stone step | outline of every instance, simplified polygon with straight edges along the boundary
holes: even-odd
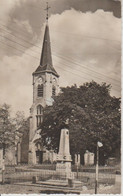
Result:
[[[43,181],[37,181],[36,184],[48,185],[57,186],[63,186],[64,187],[68,186],[68,181],[64,180],[65,181],[61,180],[57,180],[49,179],[51,180]]]
[[[66,188],[64,189],[62,188],[61,190],[58,186],[57,188],[55,187],[51,188],[47,187],[44,187],[46,188],[41,188],[41,193],[53,194],[57,193],[62,194],[80,194],[81,192],[81,190],[67,189]]]
[[[81,190],[82,189],[77,189],[70,187],[64,187],[64,190],[63,187],[59,186],[50,185],[40,184],[36,184],[38,183],[34,184],[30,183],[31,182],[27,182],[25,183],[15,183],[16,185],[27,186],[36,187],[40,187],[41,189],[41,191],[45,191],[52,192],[52,190],[55,194],[55,192],[64,193],[69,193],[80,194]]]
[[[50,179],[46,181],[37,181],[36,184],[49,185],[53,186],[68,187],[68,184],[69,182],[69,186],[71,184],[72,185],[73,183],[73,186],[77,188],[78,187],[80,187],[81,189],[82,185],[84,185],[86,184],[82,182],[77,180],[70,181],[68,182],[68,180],[56,180]]]

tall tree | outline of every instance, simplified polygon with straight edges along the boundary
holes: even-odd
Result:
[[[112,97],[110,94],[111,86],[105,83],[99,84],[93,81],[92,82],[83,84],[82,86],[78,87],[75,85],[71,87],[61,88],[60,94],[56,97],[54,97],[54,102],[52,106],[47,106],[44,110],[44,119],[41,128],[42,143],[49,149],[53,149],[58,150],[60,135],[61,128],[65,126],[66,119],[68,121],[68,125],[70,133],[70,148],[72,154],[77,153],[83,154],[87,150],[92,151],[90,152],[95,152],[97,139],[103,143],[103,153],[105,157],[112,156],[116,155],[116,148],[120,154],[121,133],[120,112],[120,98]]]
[[[13,137],[14,139],[14,126],[10,117],[10,106],[6,104],[3,104],[0,108],[0,146],[2,146],[5,152],[5,148],[6,148],[13,144],[14,142]]]
[[[17,111],[14,118],[12,120],[15,127],[15,141],[18,142],[22,137],[24,133],[28,128],[29,130],[27,123],[28,125],[27,121],[28,121],[26,117],[25,116],[24,112],[22,111]]]
[[[9,148],[11,146],[16,146],[17,143],[23,135],[25,130],[27,130],[26,127],[28,127],[27,119],[25,117],[23,112],[19,112],[19,110],[16,114],[15,117],[11,117],[10,106],[6,104],[4,104],[0,106],[0,147],[2,147],[4,151],[4,155],[5,153],[5,149]],[[20,127],[24,127],[23,129]]]

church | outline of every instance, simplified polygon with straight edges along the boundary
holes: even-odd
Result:
[[[40,132],[42,131],[38,129],[43,120],[43,110],[46,105],[52,105],[53,100],[51,96],[58,95],[59,89],[59,76],[55,69],[54,69],[52,61],[51,47],[49,31],[48,19],[48,15],[47,13],[47,18],[44,35],[42,50],[41,54],[40,63],[36,70],[34,71],[32,75],[33,79],[33,102],[32,106],[30,110],[30,120],[29,141],[28,164],[33,164],[42,164],[41,163],[50,161],[51,163],[55,160],[55,156],[56,157],[54,152],[48,151],[42,146],[41,141],[41,137]]]
[[[42,144],[41,139],[41,131],[39,128],[42,122],[43,122],[43,118],[44,108],[47,106],[51,106],[53,103],[53,96],[57,96],[59,92],[59,75],[56,71],[53,65],[52,58],[49,27],[48,22],[48,10],[49,8],[47,3],[47,9],[46,7],[47,13],[46,22],[44,34],[43,43],[41,54],[40,62],[39,65],[36,70],[32,73],[33,95],[33,101],[32,105],[30,109],[29,126],[29,130],[27,134],[25,132],[22,138],[22,141],[18,143],[17,150],[17,164],[26,164],[33,165],[47,163],[52,163],[56,162],[57,158],[57,154],[52,150],[48,151]],[[78,160],[78,157],[74,159]],[[80,159],[80,154],[79,156],[79,161]]]

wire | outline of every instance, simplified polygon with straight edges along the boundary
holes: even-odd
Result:
[[[3,30],[9,34],[21,40],[22,40],[31,45],[37,47],[41,49],[41,47],[37,45],[36,45],[33,43],[29,42],[26,40],[22,38],[17,36],[18,35],[13,35],[15,34],[11,33],[8,31],[4,29],[1,30]]]
[[[85,35],[87,36],[83,35],[85,36],[79,34],[67,33],[68,32],[64,33],[66,32],[56,31],[52,31],[54,32],[58,32],[63,34],[74,35],[72,36],[78,35],[83,37],[83,40],[85,38],[89,39],[88,38],[94,39],[98,39],[107,41],[112,41],[119,42],[121,45],[121,42],[117,40],[109,39],[96,37],[92,36],[89,36]],[[119,51],[121,50],[113,47],[112,48],[117,50]],[[38,28],[40,28],[39,25]],[[4,24],[4,26],[5,26],[5,25]],[[25,32],[24,31],[24,33],[25,33]],[[110,42],[110,43],[111,43],[112,42]],[[108,46],[109,46],[109,45],[108,44]]]
[[[29,33],[28,34],[26,32],[21,31],[20,29],[19,30],[16,28],[15,30],[14,28],[11,27],[9,27],[10,29],[8,29],[8,26],[4,25],[0,23],[0,25],[8,29],[9,32],[10,33],[10,30],[12,31],[14,31],[14,34],[16,32],[17,34],[21,35],[20,33],[20,31],[21,33],[24,34],[24,37],[26,37],[29,38]],[[36,41],[42,41],[42,39],[37,39]],[[19,39],[22,39],[25,40],[22,38],[19,37]],[[37,47],[39,47],[39,45],[36,45]],[[27,41],[26,42],[31,43]],[[5,29],[3,29],[5,31]],[[13,33],[11,33],[12,35]],[[17,37],[17,35],[16,36]],[[41,30],[42,31],[42,30]],[[14,35],[15,36],[15,35]],[[22,35],[23,36],[23,35]]]
[[[69,32],[70,33],[59,31],[54,31],[62,34],[66,34],[74,36],[79,36],[89,39],[87,38],[91,39],[90,38],[102,40],[108,41],[112,41],[117,42],[121,44],[121,41],[116,40],[112,39],[103,38],[92,36],[85,35],[87,36],[84,35],[71,33]]]
[[[5,27],[9,30],[16,32],[20,34],[20,31],[23,35],[24,33],[24,36],[27,36],[25,37],[29,36],[29,32],[28,35],[24,30],[23,32],[21,28],[21,31],[19,28],[19,31],[17,27],[16,29],[12,28],[12,24],[11,26],[7,26],[3,24],[0,23],[1,25]],[[8,29],[8,27],[9,27],[9,28]]]
[[[1,43],[10,47],[24,53],[25,54],[39,60],[40,59],[36,57],[31,55],[28,53],[22,50],[15,47],[9,45],[5,43],[0,40]]]
[[[78,76],[79,77],[87,79],[87,78],[84,77],[79,75],[80,74],[78,74],[74,72],[74,74],[70,69],[69,71],[63,68],[60,68],[62,67],[57,65],[57,67],[58,67],[63,70],[69,73],[71,73]],[[2,42],[4,44],[17,50],[21,51],[23,50],[20,50],[14,47],[8,45]],[[39,60],[39,59],[33,56],[26,53],[24,54],[28,55],[32,57],[37,59],[35,60]],[[60,63],[59,61],[59,63],[63,65],[63,63]],[[116,90],[117,89],[113,88],[114,89]],[[0,42],[1,42],[1,41],[0,40]],[[65,65],[65,64],[64,63],[64,65]],[[68,66],[68,65],[67,64],[67,66]],[[119,91],[117,91],[117,92],[118,92]]]
[[[60,69],[65,71],[66,72],[73,74],[75,76],[76,75],[82,79],[83,78],[87,80],[92,81],[92,79],[86,78],[82,76],[81,76],[78,74],[74,73],[69,70],[69,71],[65,69],[60,67],[60,66],[57,65],[57,67],[61,68]],[[113,90],[118,91],[116,92],[122,91],[121,90],[120,88],[119,91],[117,90],[119,89],[115,89],[114,85],[113,88],[112,86]],[[59,62],[62,66],[63,64]],[[104,82],[103,80],[102,82]]]
[[[86,67],[85,68],[86,65],[81,64],[83,65],[81,65],[75,62],[75,59],[74,62],[69,58],[69,61],[68,59],[64,59],[66,58],[61,55],[57,54],[55,54],[57,57],[69,62],[75,64],[80,67],[82,68],[83,66],[83,68],[88,70],[89,71],[93,72],[100,75],[104,77],[107,77],[118,82],[119,82],[119,81],[104,74],[102,74],[98,72],[93,70]]]
[[[63,68],[64,67],[61,68],[61,66],[56,65],[62,69],[73,74],[78,76],[82,78],[81,79],[83,78],[87,80],[90,78],[86,78],[85,77],[74,72],[74,74],[70,69],[69,71]],[[62,65],[64,65],[71,68],[71,67],[63,63],[59,63],[61,62],[54,60],[57,62]],[[92,79],[90,79],[90,80],[91,80]]]
[[[12,35],[14,34],[7,31],[5,29],[1,29],[7,32],[9,33],[7,34],[11,34],[11,35],[23,40],[24,41],[27,43],[29,43],[31,45],[35,46],[39,48],[42,48],[40,47],[39,46],[29,42],[26,40],[22,38],[15,36],[17,35]],[[116,53],[90,53],[91,56],[92,55],[108,55],[111,54],[109,55],[113,54],[114,55]],[[80,53],[71,53],[74,54],[82,54]],[[88,54],[89,54],[89,53],[85,53]],[[3,26],[3,25],[2,24],[2,26]],[[5,26],[5,25],[4,24],[4,26]],[[53,44],[52,43],[52,45],[53,45]]]
[[[16,43],[22,46],[22,47],[25,47],[26,49],[28,48],[19,43],[9,39],[9,38],[7,38],[1,35],[3,37],[9,40],[9,41],[12,41],[12,42]],[[60,58],[64,59],[66,61],[66,59],[64,57],[60,57]],[[109,76],[103,75],[103,77],[108,77]],[[77,64],[77,63],[75,63],[75,62],[71,61],[72,63]],[[94,70],[89,70],[89,71],[93,71],[95,73],[95,71]],[[97,74],[101,74],[99,72],[96,72]],[[56,56],[59,57],[58,53]],[[9,47],[12,47],[12,46],[8,45]],[[33,52],[36,52],[36,51],[34,51],[32,50]],[[36,57],[32,56],[32,57],[36,58]],[[111,78],[113,81],[114,79]],[[70,61],[70,60],[67,60],[67,61]],[[87,67],[84,68],[87,69]],[[40,54],[37,52],[38,54]],[[74,59],[74,61],[76,60]],[[79,64],[78,64],[80,66]],[[14,47],[13,48],[14,48]],[[40,47],[39,48],[40,48]],[[16,48],[15,49],[16,49]],[[22,50],[21,51],[22,51]],[[23,52],[24,52],[24,51]],[[38,58],[37,58],[38,59]],[[82,66],[81,66],[82,67]],[[118,82],[119,82],[119,81]]]
[[[81,76],[78,74],[74,72],[74,73],[70,71],[70,73],[72,73],[80,77],[85,79],[89,79],[90,78],[85,78],[82,74]],[[71,67],[63,63],[61,63],[57,61],[59,63],[62,65],[64,65],[71,68]],[[114,83],[113,85],[115,86],[119,88],[118,84],[117,86],[116,86]],[[112,83],[108,81],[106,81],[109,83]],[[100,81],[100,78],[96,78],[99,79]],[[102,81],[104,82],[103,79]],[[92,80],[91,78],[90,80]],[[121,90],[120,88],[119,90]],[[56,61],[56,60],[55,59],[55,61]],[[79,71],[79,70],[78,69],[78,71]]]
[[[0,35],[2,37],[14,43],[18,44],[18,45],[23,47],[27,49],[29,49],[29,48],[15,41],[8,38],[4,36]],[[30,50],[32,50],[34,52],[39,54],[39,52],[35,51],[34,50],[30,48]]]
[[[9,40],[22,46],[26,48],[27,50],[27,47],[23,46],[23,45],[16,42],[7,38],[3,36],[1,36]],[[67,60],[63,57],[60,57],[60,58],[65,59],[63,60]],[[95,77],[99,79],[101,79],[97,77],[97,76],[93,76]],[[57,54],[58,55],[54,55],[58,57],[60,56]],[[10,47],[13,47],[9,45],[7,45]],[[95,71],[91,70],[92,71],[95,73]],[[104,74],[103,77],[106,77]],[[71,62],[74,63],[75,65],[75,62]],[[86,68],[87,70],[87,67],[83,67]],[[33,56],[32,56],[32,57],[36,58]],[[37,53],[39,54],[38,51]],[[35,52],[34,50],[33,52]],[[69,61],[68,59],[67,61]],[[114,85],[116,85],[115,83]],[[16,48],[15,47],[15,49],[16,49]],[[22,50],[21,49],[21,51],[22,51]],[[24,51],[23,50],[23,52],[24,52]],[[82,67],[82,66],[81,65],[81,67]],[[90,70],[89,69],[89,71],[90,71]],[[99,73],[98,72],[98,74],[99,74]]]
[[[78,63],[76,63],[78,66],[82,67],[82,66],[89,70],[90,71],[94,71],[95,73],[96,71],[93,70],[86,67],[87,66],[89,65],[83,65],[85,64],[81,65]],[[61,55],[63,54],[61,54],[57,52],[58,54],[62,56],[61,59],[62,58],[66,57],[66,58],[70,59],[70,58],[74,60],[74,62],[71,62],[75,64],[75,63],[76,59],[74,59],[68,56],[64,55],[64,57]],[[56,51],[57,50],[56,46],[53,44],[52,43],[53,49],[54,47]],[[103,72],[102,75],[103,73],[106,77],[110,77],[108,76],[106,76]],[[119,53],[116,55],[121,55]],[[98,72],[97,72],[99,74],[102,74]],[[117,81],[119,82],[118,79]],[[113,54],[115,54],[114,52]],[[115,73],[114,71],[113,73]],[[66,59],[65,58],[65,60],[66,60]],[[68,61],[68,60],[67,59],[67,61]],[[111,79],[112,79],[112,78],[111,77]],[[114,79],[113,78],[113,80],[114,80]],[[116,80],[116,79],[115,78],[115,80]]]
[[[15,35],[14,35],[11,33],[3,29],[1,30],[3,30],[9,34],[24,41],[29,44],[33,46],[37,47],[41,49],[41,47],[39,47],[39,46],[29,42],[22,38],[18,37]],[[113,54],[113,55],[116,53],[111,53],[103,54],[101,53],[102,54],[97,53],[99,54],[94,53],[96,54],[92,53],[94,54],[91,53],[91,55],[106,55]],[[17,42],[14,41],[13,42],[20,44],[21,46],[26,48],[28,47],[26,47],[21,44]],[[12,40],[9,39],[10,38],[5,37],[4,38],[8,39],[10,41],[12,41]],[[37,53],[39,54],[39,52],[35,51],[33,51],[31,48],[32,51]],[[1,36],[3,37],[4,36],[0,35]],[[71,53],[74,54],[76,53]],[[88,53],[87,52],[87,54],[88,54]]]

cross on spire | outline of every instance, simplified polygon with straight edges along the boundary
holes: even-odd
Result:
[[[47,11],[46,19],[48,22],[49,10],[51,7],[48,6],[48,2],[46,2],[47,4],[47,6],[45,10]]]

